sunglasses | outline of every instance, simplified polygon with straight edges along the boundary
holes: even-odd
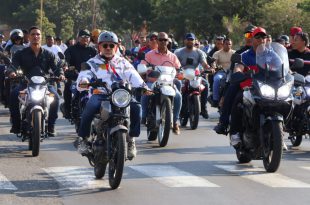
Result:
[[[169,40],[167,39],[158,39],[158,41],[163,42],[167,42]]]
[[[252,33],[245,33],[244,36],[246,38],[252,38],[252,36],[253,38]]]
[[[102,44],[102,47],[106,49],[109,47],[109,48],[113,49],[115,46],[115,44]]]
[[[256,39],[266,39],[268,37],[264,35],[257,35],[253,37]]]

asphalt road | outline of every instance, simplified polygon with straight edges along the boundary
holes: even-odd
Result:
[[[73,145],[76,135],[74,131],[74,127],[61,117],[57,121],[58,137],[46,139],[41,145],[40,156],[32,157],[26,142],[22,142],[15,135],[9,134],[10,124],[7,110],[0,106],[0,204],[6,205],[61,204],[70,205],[115,204],[120,205],[124,204],[147,205],[159,204],[163,205],[170,204],[185,205],[225,204],[236,205],[245,204],[249,205],[286,204],[310,204],[309,192],[310,188],[310,139],[304,139],[300,147],[296,148],[289,146],[289,150],[284,152],[280,168],[276,173],[265,173],[262,161],[253,161],[247,164],[238,164],[233,148],[229,146],[228,137],[216,134],[212,129],[217,121],[218,115],[214,109],[210,110],[210,120],[201,119],[197,130],[182,128],[180,136],[172,134],[167,147],[161,149],[156,142],[147,142],[145,129],[143,126],[141,135],[137,141],[138,155],[136,159],[126,162],[124,173],[120,188],[111,191],[106,176],[101,180],[94,180],[93,170],[88,163],[87,159],[79,155]],[[291,144],[286,140],[287,145]]]

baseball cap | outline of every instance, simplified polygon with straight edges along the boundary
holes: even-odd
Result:
[[[185,35],[185,39],[190,39],[195,40],[196,38],[194,34],[192,33],[188,33]]]
[[[296,34],[297,33],[302,32],[302,28],[300,27],[292,27],[290,30],[290,34],[291,36],[295,36]]]
[[[89,36],[91,36],[89,30],[85,29],[81,30],[80,30],[78,34],[78,37],[85,36],[91,37]]]
[[[158,33],[156,32],[154,32],[150,34],[146,37],[148,38],[157,37],[158,35]]]
[[[62,39],[62,38],[58,36],[54,39],[57,41],[63,40]]]
[[[260,27],[256,27],[253,31],[252,36],[253,34],[253,37],[257,35],[257,34],[261,34],[265,36],[267,36],[266,30],[264,28]]]

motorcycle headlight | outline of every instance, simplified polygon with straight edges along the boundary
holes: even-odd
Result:
[[[277,93],[277,97],[280,101],[281,100],[288,98],[291,93],[292,85],[293,85],[293,81],[292,81],[288,83],[287,83],[279,88]]]
[[[262,94],[262,96],[270,99],[274,99],[275,97],[275,89],[270,86],[260,82],[258,82],[261,94]]]
[[[32,90],[31,91],[31,99],[36,100],[34,101],[39,101],[43,99],[45,95],[45,89],[34,89]]]
[[[123,89],[119,89],[115,91],[114,92],[112,95],[112,101],[115,106],[123,108],[123,107],[127,107],[131,100],[131,96],[129,92],[127,90]]]

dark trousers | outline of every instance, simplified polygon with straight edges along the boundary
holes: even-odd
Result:
[[[68,80],[65,84],[63,96],[64,98],[64,105],[66,114],[68,114],[69,115],[71,111],[71,107],[72,95],[71,87],[72,81]]]
[[[13,127],[18,128],[20,128],[19,127],[21,123],[21,119],[19,107],[19,102],[18,95],[19,97],[19,92],[25,89],[28,86],[25,84],[20,84],[11,91],[10,98],[10,110],[12,121]],[[48,126],[50,127],[55,125],[56,119],[58,118],[57,111],[58,113],[59,101],[59,96],[57,93],[57,92],[54,87],[49,85],[48,88],[49,91],[54,94],[54,101],[51,103],[49,111]]]
[[[229,117],[231,113],[234,101],[235,101],[235,98],[240,90],[241,90],[240,87],[239,83],[235,84],[230,84],[225,94],[223,108],[222,106],[221,113],[220,120],[219,120],[221,124],[225,125],[223,126],[228,126],[229,122]]]
[[[243,90],[239,90],[236,96],[232,105],[231,115],[230,128],[230,134],[232,135],[242,131],[242,117],[243,111],[240,105],[242,104],[243,100]]]

